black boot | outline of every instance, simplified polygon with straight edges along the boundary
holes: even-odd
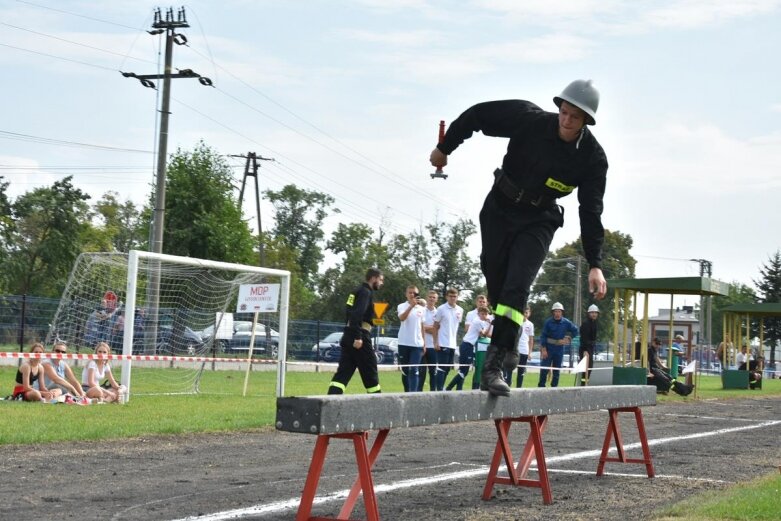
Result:
[[[693,387],[682,383],[676,380],[673,383],[673,390],[678,394],[682,396],[687,396],[693,391]]]
[[[492,395],[499,396],[509,396],[510,392],[510,388],[504,380],[502,370],[503,360],[506,353],[506,349],[494,344],[489,344],[481,376],[481,382],[480,389],[489,391]]]
[[[517,369],[520,360],[520,356],[517,350],[513,349],[508,352],[505,356],[503,363],[503,369],[511,376],[513,371]]]

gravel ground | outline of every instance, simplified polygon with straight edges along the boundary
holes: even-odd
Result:
[[[496,437],[492,422],[392,430],[374,469],[375,484],[389,489],[377,491],[381,519],[499,521],[522,520],[650,520],[654,511],[692,495],[776,471],[781,462],[781,398],[748,398],[730,401],[675,402],[643,409],[657,477],[648,480],[641,465],[608,464],[605,477],[594,477],[598,458],[591,451],[600,449],[607,421],[606,412],[551,415],[544,439],[554,502],[544,506],[539,489],[497,486],[490,501],[480,499]],[[25,446],[0,446],[0,520],[114,519],[128,521],[172,520],[214,514],[210,519],[244,519],[271,520],[294,519],[315,440],[313,436],[261,430],[237,433],[140,438],[107,442],[86,442]],[[317,494],[325,500],[314,507],[313,515],[335,516],[342,503],[327,496],[348,489],[355,475],[354,453],[349,441],[332,441]],[[625,445],[638,441],[632,415],[621,415]],[[516,457],[529,430],[525,424],[518,424],[510,432]],[[360,500],[352,518],[364,518]],[[235,509],[235,517],[216,515]],[[629,454],[640,457],[639,448]]]

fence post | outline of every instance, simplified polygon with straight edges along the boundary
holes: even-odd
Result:
[[[315,372],[320,372],[320,368],[319,364],[320,360],[320,351],[319,347],[320,335],[320,322],[319,318],[316,322],[316,332],[315,345],[317,346],[316,351],[316,359]]]
[[[20,346],[19,352],[23,352],[24,346],[24,327],[26,315],[26,294],[22,294],[22,304],[20,317],[19,330],[19,348]]]

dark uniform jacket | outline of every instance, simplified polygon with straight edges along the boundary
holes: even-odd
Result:
[[[602,246],[604,241],[604,230],[601,220],[608,162],[603,150],[587,127],[577,142],[567,143],[558,137],[558,114],[544,111],[533,103],[521,99],[480,103],[467,110],[450,124],[443,142],[437,146],[444,154],[449,154],[475,132],[480,131],[485,135],[510,139],[503,161],[502,169],[515,186],[532,193],[553,198],[563,197],[578,189],[579,211],[582,239],[585,255],[590,267],[601,267]]]
[[[346,323],[342,343],[343,345],[352,346],[353,341],[360,338],[367,339],[369,336],[372,320],[374,317],[373,292],[368,283],[364,282],[349,295],[346,304]]]

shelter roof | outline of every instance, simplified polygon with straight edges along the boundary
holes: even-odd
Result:
[[[717,280],[704,277],[673,277],[671,278],[635,278],[613,279],[608,280],[608,289],[627,289],[652,294],[678,294],[726,296],[729,294],[729,284]]]

